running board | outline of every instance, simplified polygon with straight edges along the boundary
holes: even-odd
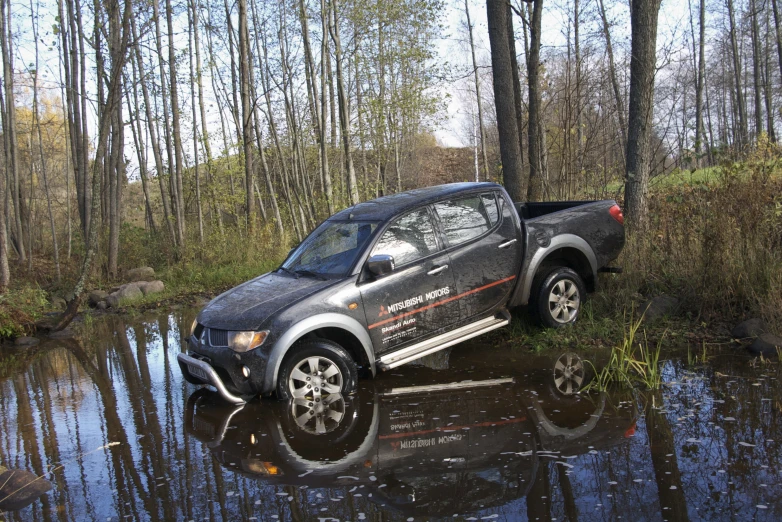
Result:
[[[504,326],[509,323],[509,318],[505,317],[498,318],[492,316],[464,326],[430,339],[380,357],[376,362],[377,367],[382,371],[386,371],[472,338]]]

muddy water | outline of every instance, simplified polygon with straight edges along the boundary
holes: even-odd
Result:
[[[782,520],[782,399],[776,366],[749,367],[747,357],[728,354],[717,356],[705,367],[690,367],[684,360],[665,363],[665,389],[656,393],[616,393],[575,397],[561,394],[551,374],[558,355],[534,356],[476,340],[426,360],[424,365],[402,367],[364,382],[356,396],[333,399],[316,409],[264,400],[234,408],[184,382],[174,359],[180,349],[180,332],[189,327],[194,311],[124,321],[113,317],[95,323],[82,341],[63,341],[0,360],[0,465],[47,476],[53,487],[22,510],[2,513],[0,520],[422,520],[440,518],[463,520]]]

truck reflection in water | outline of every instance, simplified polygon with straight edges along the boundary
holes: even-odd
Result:
[[[635,411],[631,408],[608,408],[606,396],[561,396],[553,386],[522,385],[513,378],[488,379],[405,386],[399,378],[393,381],[394,387],[384,388],[381,382],[371,381],[351,397],[329,396],[319,403],[302,401],[286,403],[254,402],[237,407],[220,401],[215,394],[199,390],[189,398],[185,415],[186,430],[204,443],[225,468],[258,478],[268,484],[330,488],[358,486],[373,501],[412,516],[448,516],[506,504],[536,491],[536,483],[548,480],[548,461],[554,459],[564,472],[559,483],[567,482],[570,457],[623,443],[635,430]],[[444,376],[421,367],[413,381],[435,383]],[[544,500],[541,511],[549,512]]]

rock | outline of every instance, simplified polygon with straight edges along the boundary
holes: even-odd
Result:
[[[641,304],[638,309],[639,317],[642,313],[645,322],[652,322],[664,316],[673,314],[679,306],[679,300],[673,297],[662,294],[664,295],[657,296]]]
[[[59,310],[63,310],[67,307],[67,303],[64,298],[59,297],[53,297],[51,301],[52,307]]]
[[[16,338],[14,342],[15,346],[34,346],[39,344],[40,340],[34,337],[21,336]]]
[[[41,495],[52,489],[52,484],[47,480],[27,471],[13,470],[5,470],[5,468],[0,468],[3,470],[0,474],[0,512],[7,511],[14,511],[22,509],[28,506]]]
[[[94,290],[89,293],[88,301],[90,306],[97,307],[98,303],[106,299],[110,295],[106,292],[101,290]]]
[[[749,352],[755,355],[761,355],[768,358],[777,356],[779,352],[777,350],[782,350],[782,338],[770,333],[762,333],[747,348]]]
[[[137,299],[142,297],[143,295],[138,283],[130,283],[121,286],[115,293],[111,294],[117,297],[121,302],[126,301]]]
[[[108,305],[106,301],[104,300],[105,301],[100,301],[95,307],[101,310],[106,310],[108,307]]]
[[[109,295],[105,300],[108,306],[112,308],[117,308],[126,302],[141,298],[143,294],[139,286],[140,283],[135,282],[133,283],[129,283],[121,286],[114,292]]]
[[[766,325],[760,318],[752,318],[738,324],[738,325],[731,330],[731,336],[735,339],[740,339],[755,338],[769,331]]]
[[[158,279],[154,281],[137,283],[139,288],[145,296],[153,294],[162,292],[165,288],[164,283]]]
[[[155,274],[154,269],[150,267],[142,267],[138,268],[132,269],[127,272],[127,279],[132,282],[143,281],[153,281]]]
[[[48,337],[51,339],[69,339],[75,337],[75,332],[68,328],[58,331],[49,332]]]

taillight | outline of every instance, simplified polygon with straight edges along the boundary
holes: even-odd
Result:
[[[629,438],[634,436],[636,432],[636,424],[635,422],[625,431],[624,436],[625,438]]]
[[[624,223],[624,216],[622,211],[620,207],[615,204],[609,210],[610,215],[620,224],[623,225]]]

